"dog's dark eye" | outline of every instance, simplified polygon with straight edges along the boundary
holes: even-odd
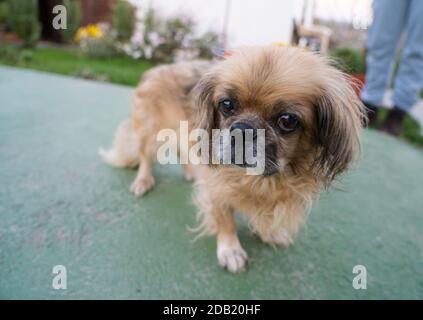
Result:
[[[300,123],[298,118],[295,114],[289,113],[284,113],[279,117],[278,121],[278,125],[281,130],[285,133],[293,132],[294,131],[298,128]]]
[[[224,99],[219,102],[219,107],[222,112],[226,115],[231,115],[233,112],[234,108],[234,104],[232,100],[228,99]]]

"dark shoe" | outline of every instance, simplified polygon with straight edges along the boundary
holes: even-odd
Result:
[[[405,115],[406,117],[406,112],[396,107],[394,107],[394,108],[390,110],[380,129],[381,131],[394,136],[399,136],[403,131],[403,122]]]
[[[363,101],[364,106],[365,104],[368,119],[368,123],[366,124],[370,127],[374,127],[376,125],[378,117],[378,112],[379,108],[376,106],[367,102]]]

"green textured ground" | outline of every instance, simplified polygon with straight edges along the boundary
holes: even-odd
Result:
[[[237,275],[230,274],[219,268],[216,261],[214,238],[203,238],[194,243],[186,227],[194,224],[195,209],[190,203],[191,185],[184,181],[179,166],[156,167],[157,188],[141,200],[134,197],[127,191],[135,171],[113,169],[100,162],[97,152],[98,146],[109,146],[116,125],[127,115],[131,92],[129,88],[4,67],[0,67],[0,298],[136,298],[267,298],[312,299],[423,298],[423,152],[405,143],[375,132],[366,132],[364,136],[364,158],[359,168],[344,178],[343,191],[332,191],[321,198],[314,207],[306,229],[302,230],[295,245],[287,250],[276,250],[263,244],[248,232],[245,225],[240,226],[240,237],[251,258],[248,272]],[[67,266],[68,288],[65,292],[52,289],[52,267],[59,264]],[[368,274],[368,289],[356,291],[351,285],[353,265],[365,264]]]

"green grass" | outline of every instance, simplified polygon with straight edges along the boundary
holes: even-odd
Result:
[[[21,51],[9,45],[0,50],[0,64],[20,67],[79,77],[105,81],[125,85],[135,86],[138,82],[142,73],[153,66],[151,62],[143,60],[134,60],[128,57],[120,56],[109,58],[92,58],[84,55],[74,49],[68,49],[53,47],[40,47],[30,51],[27,50]]]

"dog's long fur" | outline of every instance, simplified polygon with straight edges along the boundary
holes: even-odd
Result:
[[[302,223],[315,195],[330,184],[336,177],[346,171],[357,158],[360,151],[360,131],[365,118],[362,105],[344,75],[336,69],[323,57],[294,48],[264,47],[253,47],[236,50],[230,58],[214,64],[200,61],[163,66],[151,70],[144,75],[135,93],[131,117],[119,126],[112,150],[100,151],[105,161],[112,165],[120,167],[132,167],[139,165],[138,174],[130,189],[137,195],[142,195],[155,184],[151,169],[159,146],[155,139],[158,131],[165,128],[178,129],[180,120],[189,120],[189,123],[209,131],[219,128],[227,128],[236,121],[249,121],[257,127],[263,127],[275,145],[277,160],[277,173],[270,176],[250,176],[235,166],[199,166],[185,165],[184,169],[187,179],[196,178],[194,199],[199,209],[200,229],[201,234],[216,234],[218,242],[217,251],[219,263],[234,272],[243,270],[248,256],[241,246],[236,234],[236,227],[233,215],[236,210],[248,217],[252,231],[260,236],[263,241],[276,245],[288,246]],[[274,127],[272,118],[281,110],[295,112],[301,119],[301,128],[287,135],[281,134]],[[236,115],[224,117],[219,110],[219,100],[228,96],[234,97],[240,106]]]

